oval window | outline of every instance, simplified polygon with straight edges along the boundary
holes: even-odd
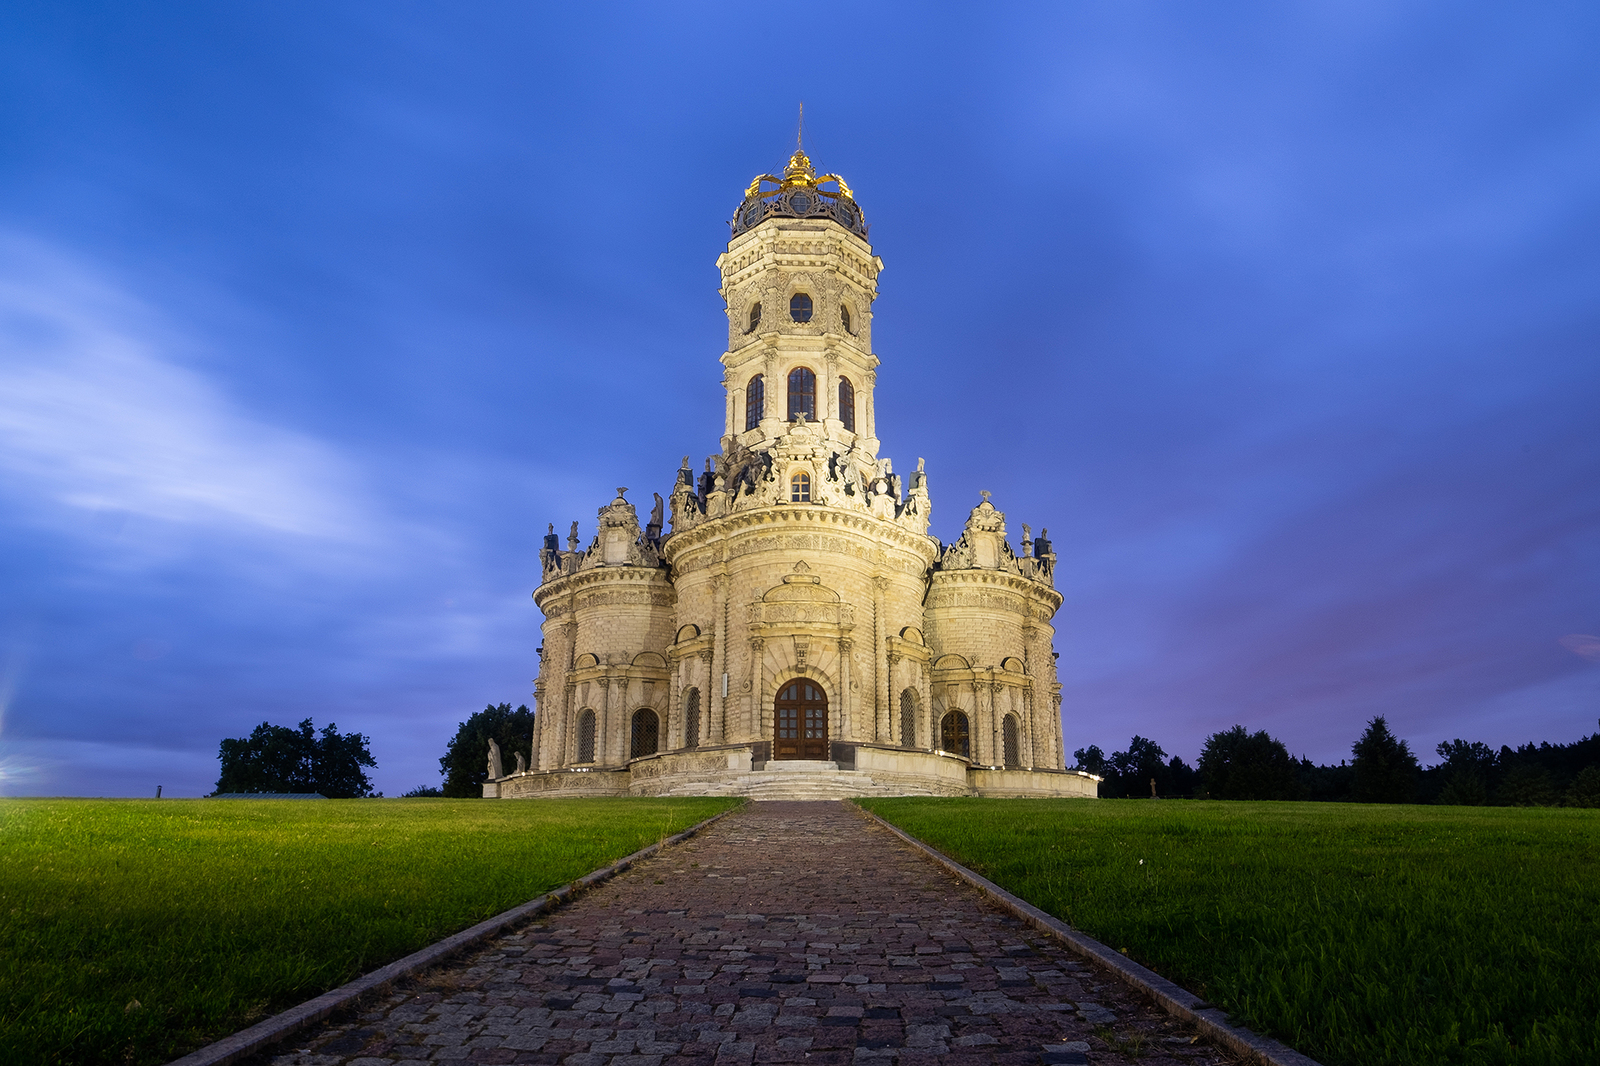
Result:
[[[791,318],[796,322],[802,323],[807,322],[811,319],[813,311],[813,305],[812,298],[806,293],[797,293],[791,298],[790,305]]]

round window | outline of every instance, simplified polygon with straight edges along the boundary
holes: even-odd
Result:
[[[813,304],[812,299],[808,294],[798,293],[791,297],[790,306],[791,318],[796,322],[802,323],[807,322],[811,319],[813,311]]]

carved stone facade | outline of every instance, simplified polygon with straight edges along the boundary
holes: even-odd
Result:
[[[931,500],[922,461],[904,478],[880,449],[873,410],[879,360],[871,349],[872,307],[883,265],[866,240],[866,223],[843,181],[816,175],[798,150],[784,176],[756,179],[734,219],[734,237],[718,261],[729,328],[722,383],[727,397],[721,447],[697,474],[685,456],[670,492],[643,527],[625,489],[599,511],[596,534],[583,549],[575,522],[563,548],[552,526],[541,554],[543,581],[533,597],[545,616],[536,688],[536,728],[527,770],[491,780],[485,793],[502,797],[619,794],[959,794],[1094,796],[1096,779],[1065,768],[1051,619],[1060,605],[1050,543],[1024,526],[1019,553],[1007,540],[1005,519],[984,494],[954,545],[928,535]]]

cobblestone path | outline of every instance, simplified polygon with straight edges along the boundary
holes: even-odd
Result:
[[[1052,1066],[1072,1063],[1217,1064],[1237,1061],[1123,986],[988,902],[841,802],[755,803],[551,914],[344,1017],[302,1034],[267,1060],[278,1066],[373,1066],[404,1062],[531,1063],[573,1066],[742,1066],[753,1063]]]

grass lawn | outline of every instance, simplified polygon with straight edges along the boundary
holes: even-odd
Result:
[[[864,806],[1033,903],[1231,1012],[1236,1021],[1273,1036],[1331,1066],[1600,1063],[1600,811],[1290,803],[938,799],[861,800]]]
[[[502,802],[438,800],[258,801],[192,800],[0,800],[0,1063],[161,1063],[375,968],[700,821],[736,802],[722,799],[591,799]]]

